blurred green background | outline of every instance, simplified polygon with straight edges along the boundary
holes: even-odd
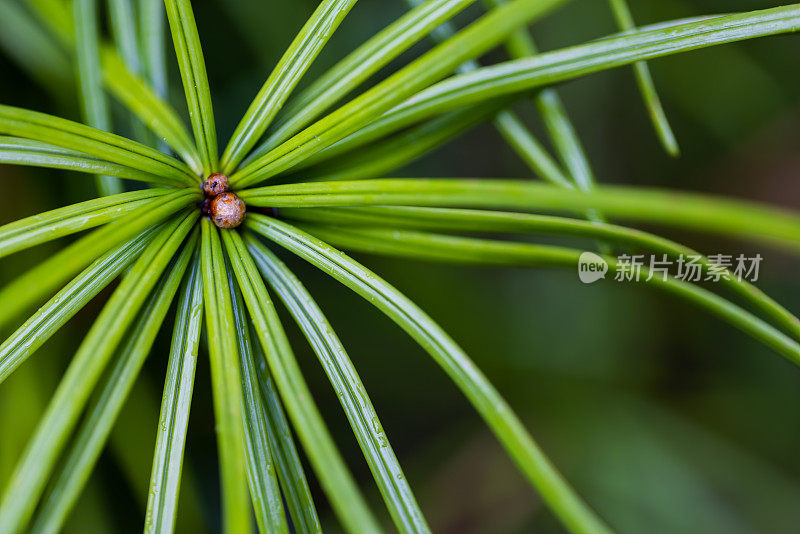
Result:
[[[356,256],[422,305],[466,350],[516,409],[549,456],[586,499],[621,533],[796,533],[800,522],[800,370],[736,330],[679,301],[651,290],[612,282],[582,285],[573,271],[475,268]],[[651,62],[653,74],[684,155],[672,160],[659,147],[629,68],[602,73],[560,87],[599,181],[709,191],[800,209],[800,71],[800,37],[789,35],[721,47]],[[318,300],[348,348],[433,529],[451,533],[562,532],[561,527],[514,468],[464,398],[422,350],[368,304],[302,262],[285,257]],[[317,4],[311,0],[219,0],[194,3],[210,79],[220,139],[225,141],[278,58]],[[70,520],[68,532],[137,532],[141,528],[169,339],[163,332],[85,493]],[[103,293],[0,387],[0,479],[2,486],[76,347],[108,293]],[[218,481],[208,363],[202,349],[190,425],[178,531],[215,532],[218,526]],[[394,174],[398,176],[530,177],[529,173],[490,125],[483,125]],[[59,171],[0,166],[4,202],[0,224],[94,196],[91,177]],[[706,235],[658,231],[707,253],[763,255],[758,286],[794,312],[800,311],[799,261],[776,249]],[[378,510],[379,497],[336,398],[303,338],[287,316],[285,322],[316,398],[344,455]],[[594,39],[616,31],[607,3],[599,0],[576,0],[532,28],[543,51]],[[0,102],[78,119],[73,79],[46,90],[8,55],[0,56]],[[359,0],[306,78],[313,78],[407,9],[402,0]],[[637,23],[778,5],[766,0],[632,0]],[[0,281],[5,282],[64,244],[59,241],[0,261]],[[317,485],[313,489],[328,532],[339,530]],[[536,132],[543,132],[528,100],[515,107]],[[383,74],[423,52],[430,42],[412,49]],[[178,106],[183,98],[173,63],[173,102]],[[481,13],[477,6],[456,19],[463,26]],[[499,51],[485,60],[503,59]]]

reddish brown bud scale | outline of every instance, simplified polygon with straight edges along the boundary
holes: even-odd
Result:
[[[237,227],[243,222],[246,212],[246,205],[238,196],[233,193],[223,193],[218,195],[211,201],[210,210],[210,216],[215,225],[220,228],[233,228]]]
[[[202,187],[204,192],[207,197],[213,198],[222,193],[230,191],[230,186],[228,177],[220,172],[212,174],[203,182]]]
[[[238,196],[230,191],[230,185],[228,177],[221,173],[213,173],[203,181],[202,186],[205,197],[200,206],[203,215],[209,216],[216,226],[220,228],[236,228],[244,221],[246,210],[246,205]]]

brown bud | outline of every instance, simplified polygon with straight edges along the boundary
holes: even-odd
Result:
[[[230,191],[230,186],[228,177],[226,175],[219,173],[212,174],[203,182],[202,187],[206,196],[212,198],[222,193]]]
[[[215,225],[220,228],[234,228],[239,226],[244,220],[246,211],[246,205],[235,193],[221,193],[212,200],[210,207],[210,216]]]

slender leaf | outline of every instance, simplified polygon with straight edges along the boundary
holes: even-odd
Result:
[[[201,220],[202,234],[202,247],[201,252],[206,324],[211,364],[211,373],[219,457],[219,465],[222,494],[222,517],[223,531],[229,533],[246,533],[252,531],[245,456],[243,448],[244,440],[241,381],[235,323],[223,252],[218,230],[207,217]]]
[[[484,104],[449,113],[383,141],[351,154],[338,158],[332,163],[312,168],[303,172],[316,180],[360,180],[378,177],[403,167],[493,117],[509,103],[505,101],[493,101]]]
[[[303,226],[306,230],[334,245],[348,249],[378,254],[429,260],[473,264],[543,266],[558,266],[573,269],[579,264],[581,250],[545,245],[538,245],[452,236],[415,231],[390,229],[333,229],[317,226]],[[692,302],[725,320],[796,364],[800,364],[800,344],[783,334],[767,323],[732,303],[700,287],[669,277],[649,276],[649,270],[642,267],[640,279],[636,281],[672,292]],[[615,269],[618,262],[614,257],[606,257],[610,269]]]
[[[173,533],[177,515],[178,497],[180,487],[186,437],[203,316],[203,296],[200,266],[200,250],[197,246],[190,268],[180,293],[160,413],[144,529],[144,533]]]
[[[562,163],[569,173],[574,183],[580,188],[586,190],[591,189],[595,181],[592,170],[582,144],[568,115],[564,105],[556,90],[552,88],[546,88],[534,94],[533,100],[541,116],[551,141]],[[511,57],[517,59],[536,55],[538,52],[535,44],[527,28],[521,28],[512,34],[506,42],[505,46]],[[494,7],[508,0],[489,0],[485,2]]]
[[[423,179],[382,179],[365,181],[305,183],[264,187],[242,191],[240,197],[251,206],[280,207],[350,206],[383,205],[454,206],[580,211],[596,208],[609,216],[643,221],[772,242],[796,249],[800,248],[800,214],[757,203],[684,192],[621,186],[604,186],[585,192],[525,181],[497,180]]]
[[[538,489],[544,500],[567,528],[573,532],[599,533],[609,531],[574,492],[546,458],[508,405],[458,345],[428,316],[411,301],[375,274],[337,250],[283,222],[253,213],[247,220],[247,226],[293,252],[334,277],[373,304],[398,324],[424,348],[445,371],[471,402],[532,484]]]
[[[105,85],[121,102],[161,139],[166,139],[196,174],[203,174],[197,149],[178,115],[166,102],[166,61],[164,49],[164,6],[162,0],[143,0],[140,5],[142,24],[142,59],[136,49],[135,32],[126,30],[133,25],[124,25],[125,43],[121,58],[109,44],[100,44],[100,57]],[[112,4],[121,4],[113,9],[112,18],[120,24],[119,18],[133,19],[126,14],[130,9],[129,0],[109,0]],[[49,6],[41,5],[36,8],[54,30],[59,25],[51,19],[58,16],[57,11],[51,10]],[[67,51],[74,49],[74,41],[71,37],[62,43]],[[143,83],[139,75],[144,74],[150,83]],[[71,15],[68,23],[73,24]]]
[[[553,160],[541,144],[515,114],[506,111],[498,114],[495,119],[495,123],[504,139],[515,151],[527,166],[541,178],[553,184],[569,188],[573,186],[557,164]]]
[[[140,57],[137,14],[133,4],[133,0],[108,0],[107,2],[113,41],[122,63],[126,66],[126,70],[133,76],[140,76],[142,72],[142,62]],[[144,128],[143,122],[132,116],[130,120],[133,138],[145,144],[152,145],[152,138]]]
[[[288,533],[289,529],[282,502],[282,497],[267,435],[270,431],[260,388],[249,323],[241,293],[235,282],[234,275],[228,270],[228,282],[231,293],[238,341],[239,359],[242,377],[243,421],[245,449],[248,467],[248,479],[259,532],[275,532]]]
[[[164,100],[168,99],[168,86],[165,20],[165,8],[163,0],[140,0],[139,5],[141,49],[142,53],[143,73],[154,93]],[[165,142],[160,142],[159,147],[164,153],[168,150]],[[193,150],[197,152],[195,144]]]
[[[522,26],[537,19],[564,2],[564,0],[515,0],[492,11],[449,40],[443,43],[377,85],[288,140],[272,151],[254,160],[231,176],[231,183],[240,188],[259,182],[293,165],[312,154],[327,147],[375,119],[376,116],[388,110],[421,89],[449,74],[462,62],[480,55],[497,45],[510,33]]]
[[[101,174],[160,184],[164,180],[159,176],[149,174],[130,167],[99,159],[77,151],[63,148],[53,145],[16,137],[0,136],[0,163],[14,164],[71,170],[94,174]]]
[[[143,307],[136,322],[130,327],[127,341],[119,352],[116,362],[107,375],[98,392],[87,408],[87,413],[71,444],[66,456],[53,476],[49,491],[43,501],[31,531],[38,534],[55,534],[61,531],[65,520],[85,485],[111,432],[112,428],[130,392],[149,353],[178,288],[189,261],[197,245],[197,232],[188,239],[181,253],[176,255],[171,266],[163,276]]]
[[[295,527],[299,532],[322,532],[302,465],[293,440],[291,431],[277,392],[259,347],[256,343],[251,347],[254,353],[261,401],[265,409],[267,425],[269,430],[266,435],[273,458],[278,477]]]
[[[68,436],[83,408],[92,390],[117,346],[186,234],[197,216],[193,214],[177,218],[161,230],[130,270],[101,312],[77,352],[52,398],[6,488],[0,508],[0,532],[18,532],[24,529],[43,490],[48,477]]]
[[[382,255],[405,257],[444,262],[489,265],[564,266],[576,267],[580,252],[559,246],[522,243],[454,236],[421,231],[383,228],[334,227],[303,223],[296,227],[339,249]]]
[[[234,272],[269,365],[288,412],[316,474],[339,520],[348,532],[379,532],[380,528],[366,504],[336,447],[315,404],[297,363],[266,289],[253,260],[236,232],[224,231],[223,235]]]
[[[524,162],[538,175],[549,182],[564,186],[570,185],[563,172],[539,141],[533,137],[518,117],[512,112],[505,110],[498,113],[494,119],[495,126]],[[383,121],[379,118],[375,122],[368,125],[338,142],[299,163],[294,169],[302,169],[306,167],[344,154],[355,153],[357,149],[384,136],[391,134],[399,130],[398,123],[393,120]],[[505,99],[499,98],[485,104],[491,106],[493,101],[501,106]],[[419,121],[402,122],[404,127]],[[465,113],[477,107],[473,106],[465,109]]]
[[[71,234],[107,223],[139,209],[165,194],[168,190],[147,189],[106,197],[102,197],[56,209],[12,222],[0,227],[0,258],[18,251]]]
[[[162,196],[156,207],[148,205],[133,211],[124,217],[95,231],[63,249],[24,273],[0,290],[0,301],[3,305],[0,309],[0,325],[5,324],[18,313],[48,294],[103,254],[197,201],[200,189],[179,191]]]
[[[402,532],[430,532],[428,526],[385,433],[375,410],[353,364],[325,316],[306,289],[293,273],[272,253],[260,243],[250,241],[247,247],[263,275],[290,311],[316,353],[340,401],[398,530]]]
[[[546,150],[528,129],[514,111],[508,109],[498,113],[493,123],[499,132],[528,167],[535,173],[544,179],[553,183],[564,186],[570,186],[562,171]],[[441,42],[452,37],[456,32],[455,26],[449,22],[445,22],[434,30],[431,35],[437,42]],[[380,132],[380,129],[373,130],[366,128],[341,141],[346,146],[352,146],[354,141],[362,142],[370,136]],[[457,67],[456,73],[464,73],[473,71],[481,67],[477,60],[468,60]],[[509,47],[509,43],[519,39],[520,35],[527,35],[528,30],[525,26],[511,33],[505,47]],[[496,7],[504,3],[498,0],[491,2],[484,2],[492,7]],[[411,5],[420,5],[422,0],[406,0]],[[362,140],[349,139],[356,136]]]
[[[561,98],[555,90],[546,88],[540,91],[534,101],[542,117],[550,139],[557,152],[562,163],[572,177],[575,184],[583,190],[589,190],[594,186],[595,178],[581,141],[568,115]]]
[[[102,84],[102,72],[100,64],[98,19],[97,10],[97,0],[75,0],[73,4],[76,36],[76,55],[77,77],[84,120],[88,125],[101,130],[111,132],[111,119]],[[114,177],[101,175],[96,178],[97,189],[101,195],[117,194],[123,191],[122,183]]]
[[[0,384],[87,303],[114,279],[138,256],[153,237],[153,231],[149,231],[104,255],[84,270],[44,305],[0,345]]]
[[[570,218],[518,213],[475,210],[400,207],[371,207],[373,208],[291,209],[281,209],[281,217],[320,224],[329,224],[351,226],[414,229],[453,232],[558,234],[584,237],[634,247],[656,253],[666,254],[673,259],[695,257],[707,274],[711,266],[710,260],[695,250],[659,236],[631,228],[603,223],[584,221]],[[796,339],[800,341],[800,320],[794,315],[750,283],[733,276],[720,279],[719,283],[738,295],[780,325]]]
[[[797,31],[800,27],[800,3],[788,6],[746,13],[715,17],[705,17],[678,24],[672,23],[638,30],[621,35],[534,56],[497,64],[453,77],[428,87],[384,114],[367,127],[371,130],[378,130],[384,135],[434,115],[489,99],[551,85],[635,62],[737,41]],[[575,158],[572,165],[579,164],[580,160]]]
[[[156,150],[119,136],[64,119],[24,109],[0,105],[0,133],[52,144],[64,148],[78,151],[103,160],[133,168],[148,174],[161,177],[161,182],[168,185],[186,185],[195,186],[200,183],[185,164]]]
[[[258,141],[290,94],[357,0],[323,0],[295,38],[253,101],[235,130],[223,154],[221,164],[224,172],[230,174]]]
[[[646,62],[641,61],[634,63],[634,71],[638,85],[652,122],[660,141],[667,153],[673,156],[678,156],[680,152],[676,139],[667,119],[660,99],[655,89],[655,85]],[[627,0],[609,0],[611,8],[619,28],[624,31],[630,31],[636,28]]]
[[[106,83],[111,91],[128,109],[142,120],[144,124],[172,148],[182,158],[195,174],[200,175],[204,172],[199,154],[192,138],[182,121],[175,111],[146,84],[127,69],[113,50],[107,47],[103,49],[103,66]]]
[[[142,65],[139,48],[139,39],[137,33],[137,19],[132,0],[108,0],[107,2],[114,42],[120,57],[131,74],[137,75],[142,72]]]
[[[163,0],[140,0],[139,6],[140,32],[143,72],[155,94],[164,99],[168,98],[167,62],[165,40],[165,9]]]
[[[321,533],[322,531],[313,500],[287,417],[284,411],[278,392],[259,343],[252,343],[252,348],[257,365],[256,369],[263,406],[264,405],[268,428],[267,437],[278,477],[294,527],[297,532],[312,533]]]
[[[203,171],[206,176],[216,171],[218,163],[217,143],[214,118],[209,86],[201,45],[190,1],[186,0],[165,0],[166,11],[177,57],[194,135],[203,165]]]
[[[276,120],[277,126],[265,142],[260,145],[247,159],[258,157],[268,152],[304,127],[326,110],[418,41],[435,27],[457,14],[476,0],[428,0],[396,20],[356,49],[321,76],[287,105]]]
[[[143,25],[142,50],[149,55],[144,65],[149,84],[142,83],[139,76],[143,69],[136,47],[137,42],[129,42],[137,36],[127,29],[133,25],[125,25],[125,50],[120,52],[125,61],[118,56],[113,47],[107,44],[100,44],[100,58],[104,83],[109,89],[124,105],[161,138],[167,138],[181,157],[188,162],[194,172],[201,175],[202,169],[196,147],[178,115],[164,100],[166,96],[166,65],[163,47],[163,16],[164,8],[162,0],[146,0],[141,3]],[[112,17],[119,26],[119,18],[133,20],[127,13],[130,8],[128,0],[110,0],[110,3],[122,5],[112,10]],[[49,10],[50,5],[35,6],[54,31],[57,24],[50,19],[58,16],[56,11]],[[71,36],[61,44],[66,51],[74,50],[74,40]],[[154,69],[158,69],[158,80],[149,75]],[[68,19],[71,26],[73,18],[69,15]],[[10,4],[12,0],[2,0]],[[58,89],[63,93],[63,88]]]

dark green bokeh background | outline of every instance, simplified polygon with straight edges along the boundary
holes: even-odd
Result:
[[[800,408],[800,369],[720,321],[666,295],[610,281],[585,287],[571,271],[471,268],[358,256],[421,305],[467,350],[519,413],[555,464],[609,523],[621,532],[676,533],[795,532],[800,521]],[[800,209],[800,142],[799,77],[800,37],[786,35],[658,60],[650,65],[684,155],[675,161],[660,150],[629,68],[600,74],[562,86],[562,93],[600,181],[716,192]],[[287,258],[326,311],[361,373],[390,438],[435,532],[561,532],[559,525],[520,476],[463,397],[422,351],[373,308],[307,265]],[[222,0],[194,3],[210,77],[221,144],[225,141],[277,59],[315,6],[312,0]],[[70,520],[70,532],[137,532],[141,526],[170,331],[165,328],[90,484]],[[103,302],[98,298],[0,388],[0,479],[4,486],[17,457],[79,341]],[[197,376],[178,531],[202,533],[198,520],[217,526],[217,465],[207,360],[203,349]],[[530,177],[529,173],[489,125],[483,125],[396,174],[400,176]],[[2,223],[93,196],[93,179],[75,173],[0,166],[3,196]],[[799,262],[777,249],[709,236],[661,231],[707,253],[762,253],[760,287],[794,312],[800,311]],[[315,396],[362,487],[379,507],[377,491],[331,389],[300,334],[287,317],[286,324]],[[616,31],[605,1],[577,0],[533,28],[541,48],[547,50],[600,37]],[[307,76],[313,78],[405,10],[402,0],[360,0]],[[47,92],[4,56],[0,57],[0,101],[78,119],[71,84]],[[639,0],[631,4],[639,24],[695,15],[772,7],[776,2],[753,0]],[[57,242],[0,261],[0,279],[4,283],[63,244]],[[339,530],[316,484],[315,495],[329,531]],[[537,132],[542,132],[529,102],[521,101],[517,109]],[[179,106],[182,96],[174,67],[174,103]],[[463,24],[480,13],[474,8],[458,19]],[[424,51],[428,43],[403,56],[404,62]]]

